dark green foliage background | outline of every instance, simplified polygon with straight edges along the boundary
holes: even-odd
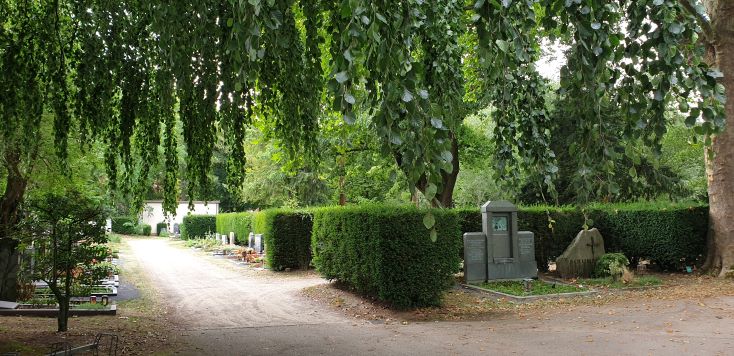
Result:
[[[708,224],[708,207],[696,205],[656,204],[598,204],[587,207],[587,215],[592,220],[590,226],[598,228],[604,239],[606,251],[623,253],[632,260],[649,258],[665,269],[675,269],[683,261],[694,261],[705,253]],[[584,217],[580,209],[569,207],[551,207],[535,206],[519,208],[518,217],[519,229],[535,233],[536,258],[540,270],[547,270],[548,263],[560,255],[583,227]],[[467,232],[481,231],[481,214],[478,209],[458,209],[458,214],[461,220],[462,233]],[[552,229],[549,225],[549,216],[554,221]]]
[[[442,293],[452,285],[452,275],[459,270],[459,257],[453,252],[461,247],[459,221],[455,212],[434,210],[438,238],[435,243],[431,242],[428,231],[422,223],[426,212],[412,208],[398,207],[369,206],[365,207],[337,207],[314,210],[313,240],[314,264],[324,277],[346,283],[359,292],[375,296],[398,307],[411,307],[440,305]]]
[[[167,223],[163,222],[160,222],[156,224],[156,235],[160,235],[161,230],[163,229],[167,229]]]
[[[112,232],[125,235],[134,235],[136,232],[136,226],[138,222],[138,218],[131,216],[119,216],[111,218],[111,228]],[[129,223],[127,226],[124,224]]]
[[[282,270],[286,268],[309,268],[311,260],[311,247],[312,213],[305,211],[297,211],[282,209],[270,209],[255,213],[252,226],[254,233],[263,234],[264,243],[266,248],[266,263],[272,270]]]
[[[181,239],[202,238],[208,233],[214,233],[216,230],[216,217],[212,215],[188,215],[183,218],[183,222],[181,226]]]
[[[249,234],[252,230],[253,213],[245,212],[240,213],[224,213],[216,215],[216,232],[227,235],[231,232],[234,232],[236,240],[239,244],[247,245],[248,241],[247,240]]]

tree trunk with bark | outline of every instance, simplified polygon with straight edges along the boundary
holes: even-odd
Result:
[[[734,1],[728,0],[708,0],[704,2],[711,20],[711,31],[709,40],[712,44],[713,64],[725,75],[721,81],[727,90],[727,103],[725,104],[726,124],[724,131],[714,137],[711,148],[713,155],[710,159],[708,173],[709,213],[709,230],[707,259],[703,267],[722,277],[731,272],[734,267]]]
[[[4,300],[15,301],[17,296],[17,281],[19,254],[17,250],[18,242],[12,235],[20,219],[19,212],[27,185],[27,178],[20,172],[20,155],[15,151],[5,151],[5,162],[8,175],[5,190],[2,197],[0,197],[0,300]]]
[[[450,136],[451,142],[451,152],[453,156],[452,165],[453,169],[451,173],[441,171],[442,180],[441,185],[441,191],[437,193],[434,199],[430,204],[434,207],[454,208],[453,198],[453,194],[457,180],[460,168],[459,163],[459,158],[458,139],[455,133],[451,132]],[[428,185],[428,182],[425,176],[422,176],[416,184],[416,189],[424,193]],[[416,206],[418,205],[418,197],[417,193],[414,193],[411,199]],[[400,167],[401,161],[401,157],[396,153],[396,162]]]

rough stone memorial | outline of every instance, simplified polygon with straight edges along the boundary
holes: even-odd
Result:
[[[601,233],[595,228],[591,228],[593,229],[580,231],[571,243],[561,255],[556,260],[556,267],[558,272],[562,278],[579,277],[590,277],[594,269],[596,262],[605,252],[604,242]]]
[[[481,206],[482,220],[482,232],[470,232],[464,234],[464,274],[466,283],[474,283],[492,280],[505,280],[531,278],[537,278],[537,264],[535,260],[534,233],[525,231],[518,231],[517,216],[517,207],[507,201],[490,201]]]

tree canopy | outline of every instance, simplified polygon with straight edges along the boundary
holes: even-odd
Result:
[[[189,197],[205,195],[217,130],[225,133],[229,147],[229,178],[233,184],[242,183],[245,162],[244,137],[254,119],[266,120],[271,134],[291,156],[318,157],[316,135],[323,113],[337,113],[349,124],[360,114],[366,114],[385,151],[394,154],[412,186],[422,179],[428,201],[442,190],[441,172],[452,172],[451,136],[467,113],[490,104],[496,109],[494,132],[496,167],[504,180],[516,181],[521,170],[533,175],[551,190],[558,167],[549,139],[551,124],[543,96],[547,85],[533,65],[540,55],[541,38],[555,38],[569,45],[567,65],[562,69],[559,93],[568,110],[578,118],[581,133],[569,149],[580,164],[579,183],[600,172],[610,177],[604,189],[616,195],[614,160],[620,155],[635,157],[634,150],[617,150],[605,124],[602,107],[607,102],[622,110],[622,134],[656,148],[666,130],[665,111],[673,105],[687,116],[686,124],[705,136],[723,127],[723,87],[716,81],[723,74],[705,64],[705,44],[698,38],[706,35],[705,8],[694,0],[592,0],[364,1],[275,0],[142,2],[138,1],[4,1],[0,1],[0,72],[0,110],[3,142],[18,142],[21,147],[33,147],[33,134],[44,110],[53,111],[57,154],[65,158],[69,133],[78,128],[83,137],[105,140],[107,171],[112,186],[134,187],[146,183],[160,144],[164,147],[166,209],[172,210],[177,197],[176,117],[183,122]],[[599,189],[581,184],[578,189]]]

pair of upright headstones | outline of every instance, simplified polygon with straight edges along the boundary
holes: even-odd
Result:
[[[263,236],[262,234],[255,234],[252,232],[250,232],[248,238],[248,247],[249,247],[254,249],[256,253],[263,253],[264,249]]]
[[[508,201],[490,201],[481,206],[482,220],[482,232],[471,232],[463,234],[464,246],[464,274],[466,283],[479,283],[491,280],[505,280],[531,278],[537,278],[537,263],[535,259],[534,233],[526,231],[518,231],[517,214],[518,208]]]

